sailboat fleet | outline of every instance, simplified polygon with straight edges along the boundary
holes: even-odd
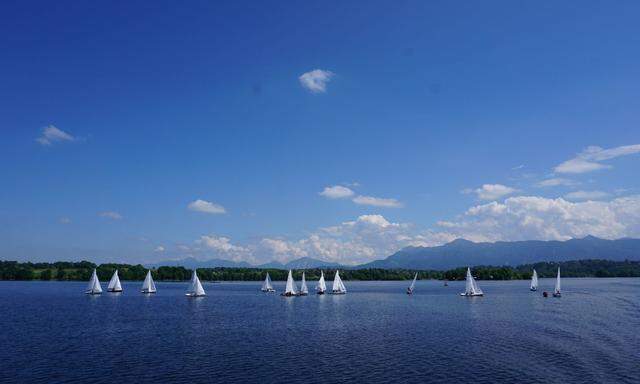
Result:
[[[285,289],[281,296],[306,296],[309,292],[306,280],[305,272],[302,273],[301,286],[299,290],[293,277],[292,270],[289,269]],[[465,291],[459,294],[462,296],[472,297],[484,295],[472,274],[470,268],[467,268],[465,282]],[[205,296],[206,293],[197,274],[197,270],[194,270],[186,293],[185,295],[189,297],[198,297]],[[85,292],[87,294],[96,295],[102,293],[101,285],[97,275],[97,270],[94,268]],[[145,294],[152,294],[158,292],[150,270],[148,270],[141,289],[141,292]],[[338,295],[347,293],[347,290],[337,269],[333,281],[332,291],[329,293]],[[115,270],[108,284],[107,291],[115,293],[124,292],[118,274],[118,270]],[[315,288],[316,294],[321,295],[326,294],[327,288],[324,273],[322,270],[321,275]],[[275,292],[270,275],[267,271],[266,276],[261,288],[261,292]],[[560,268],[558,267],[555,286],[553,293],[553,297],[561,297],[561,281]],[[534,269],[531,277],[530,288],[531,291],[537,291],[539,283],[537,271]],[[409,296],[414,293],[418,273],[416,272],[412,281],[406,292]],[[543,292],[543,297],[548,297],[548,292]]]

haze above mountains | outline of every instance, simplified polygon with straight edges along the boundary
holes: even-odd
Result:
[[[581,239],[572,239],[565,241],[540,241],[536,240],[509,242],[477,243],[462,239],[458,239],[441,246],[429,247],[407,247],[384,259],[354,266],[344,266],[339,264],[307,257],[300,258],[286,263],[272,262],[258,265],[221,259],[211,259],[203,261],[191,258],[156,263],[152,266],[182,266],[189,268],[235,267],[244,268],[299,269],[324,268],[347,268],[351,269],[374,268],[392,269],[396,268],[411,269],[430,269],[441,270],[467,266],[484,265],[516,265],[547,261],[548,262],[584,259],[631,260],[640,260],[640,239],[625,239],[609,240],[588,236]]]

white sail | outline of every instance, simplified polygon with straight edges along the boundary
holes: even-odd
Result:
[[[152,277],[151,272],[149,269],[148,272],[143,283],[142,287],[141,292],[146,293],[156,293],[156,287]]]
[[[263,283],[261,290],[265,292],[273,291],[274,290],[269,273],[267,272],[265,280]]]
[[[98,294],[102,293],[102,290],[97,274],[95,267],[86,290],[85,293],[92,294]]]
[[[284,295],[297,295],[297,287],[293,279],[292,274],[292,270],[289,270],[286,286],[285,290]]]
[[[122,287],[119,278],[118,274],[118,270],[115,270],[115,271],[108,285],[108,289],[106,290],[113,292],[122,292]]]
[[[339,271],[337,269],[336,272],[333,283],[332,292],[335,293],[346,293],[346,288],[339,275]]]
[[[533,271],[530,288],[532,290],[537,290],[538,286],[538,276],[536,270],[534,269]]]
[[[477,284],[471,273],[470,268],[467,269],[465,292],[460,295],[469,296],[480,296],[484,294]]]
[[[323,271],[321,271],[321,276],[316,287],[316,291],[323,293],[326,291],[326,284],[324,276]]]
[[[415,285],[417,278],[418,273],[416,271],[416,273],[412,282],[409,288],[409,291],[413,291],[415,287]]]
[[[304,271],[302,275],[302,280],[301,284],[300,293],[301,294],[305,295],[308,294],[308,288],[306,282],[305,275]]]
[[[560,294],[561,290],[561,284],[560,269],[558,266],[558,269],[556,283],[554,291],[555,294]]]
[[[189,287],[186,294],[188,296],[202,296],[206,295],[206,294],[200,281],[197,275],[197,271],[194,269]]]

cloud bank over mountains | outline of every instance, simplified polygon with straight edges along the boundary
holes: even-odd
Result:
[[[272,260],[283,262],[302,257],[310,257],[348,265],[363,263],[385,257],[407,246],[432,246],[444,244],[458,238],[481,242],[529,240],[564,240],[592,235],[607,239],[615,239],[623,237],[640,237],[640,194],[606,201],[590,201],[572,202],[559,197],[554,199],[535,196],[522,196],[510,197],[501,202],[494,201],[473,206],[454,220],[437,222],[434,229],[422,229],[410,223],[391,222],[381,214],[361,215],[353,220],[340,223],[334,226],[320,228],[305,236],[297,239],[265,237],[243,244],[234,243],[230,238],[213,234],[204,235],[180,253],[180,257],[191,256],[202,259],[215,258],[261,263]]]

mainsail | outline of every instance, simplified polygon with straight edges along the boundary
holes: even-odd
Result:
[[[343,294],[347,293],[346,288],[341,279],[339,275],[339,271],[337,269],[336,272],[333,283],[332,292],[336,294]]]
[[[536,291],[538,287],[538,276],[536,271],[534,268],[531,280],[530,288],[532,291]]]
[[[289,296],[293,296],[297,295],[297,287],[293,279],[292,274],[292,270],[289,270],[285,291],[282,295]]]
[[[560,269],[558,266],[558,269],[556,283],[554,291],[554,295],[560,295],[561,291],[561,280],[560,273]]]
[[[325,292],[326,290],[326,285],[324,275],[322,270],[321,272],[321,276],[316,287],[316,291],[321,294]]]
[[[110,292],[121,292],[123,291],[119,278],[118,274],[118,270],[115,270],[115,271],[108,285],[108,289],[106,289]]]
[[[194,269],[189,287],[186,294],[188,296],[202,296],[206,295],[206,294],[199,279],[197,275],[197,271]]]
[[[483,294],[482,290],[479,287],[476,282],[471,273],[470,268],[467,269],[465,292],[460,295],[467,296],[482,296]]]
[[[414,291],[415,285],[417,279],[418,273],[416,272],[413,280],[409,288],[408,287],[408,292],[412,292],[411,293]]]
[[[149,269],[148,272],[142,286],[141,292],[144,293],[156,293],[156,287],[152,277],[151,272]]]
[[[270,292],[274,291],[274,290],[269,273],[267,272],[265,280],[263,283],[261,290],[264,292]]]
[[[308,293],[308,289],[305,278],[305,273],[303,272],[302,276],[302,280],[301,284],[300,293],[302,295],[307,295]]]
[[[95,267],[86,290],[85,293],[90,294],[98,294],[102,293],[102,290],[97,274]]]

